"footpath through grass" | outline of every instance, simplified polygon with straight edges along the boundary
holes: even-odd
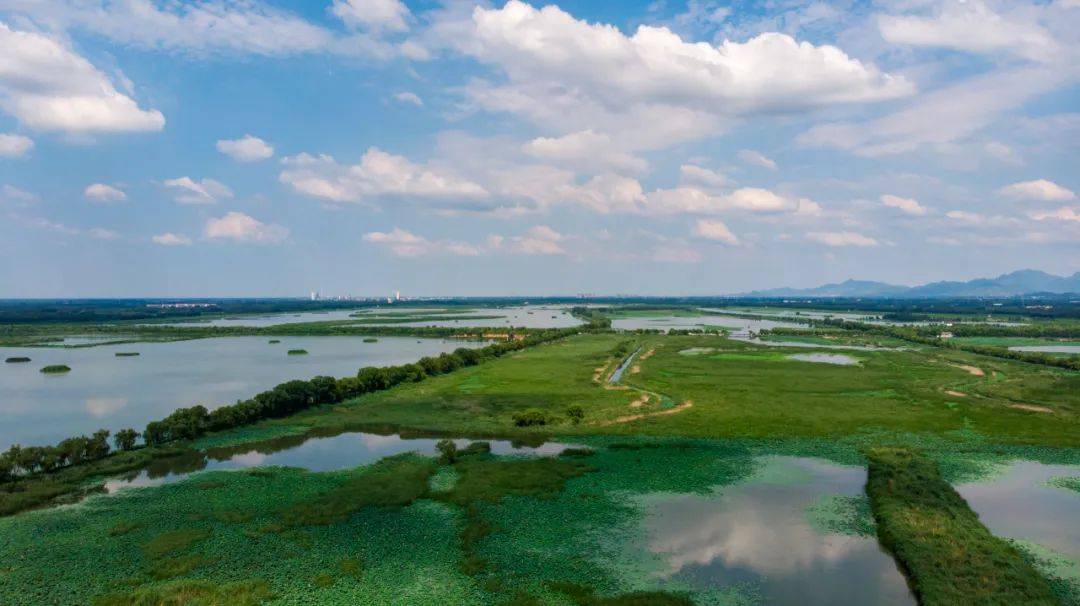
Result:
[[[878,528],[879,541],[895,555],[898,562],[908,573],[911,587],[923,606],[987,605],[1052,605],[1057,603],[1046,580],[1032,567],[1010,543],[991,534],[963,499],[940,475],[934,463],[908,450],[900,449],[877,449],[870,452],[867,490]]]

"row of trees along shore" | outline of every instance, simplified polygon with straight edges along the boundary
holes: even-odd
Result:
[[[540,330],[508,335],[509,339],[480,348],[458,348],[454,352],[422,358],[415,363],[394,366],[361,368],[355,377],[336,378],[325,376],[285,382],[252,398],[211,410],[201,405],[178,409],[163,419],[149,423],[141,435],[146,446],[155,447],[178,441],[195,439],[210,432],[221,431],[255,423],[265,419],[285,417],[303,410],[391,388],[398,385],[449,373],[464,367],[473,366],[508,353],[575,334],[582,331],[606,328],[601,322],[580,327]],[[15,445],[0,455],[0,482],[103,459],[114,452],[109,443],[110,431],[102,429],[89,436],[68,438],[53,446],[22,447]],[[135,450],[139,433],[132,429],[117,431],[113,439],[116,451]]]

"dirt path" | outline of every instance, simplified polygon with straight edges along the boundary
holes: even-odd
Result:
[[[1009,407],[1011,408],[1023,410],[1032,412],[1036,412],[1046,414],[1052,414],[1053,410],[1047,407],[1035,405],[1027,404],[1010,404]]]
[[[953,364],[949,365],[966,371],[970,374],[974,376],[985,376],[985,372],[981,368],[973,366],[967,365]]]
[[[631,422],[645,418],[658,416],[675,414],[691,408],[693,405],[692,401],[688,400],[687,401],[672,408],[654,412],[622,416],[610,421],[599,423],[596,425],[601,427]]]
[[[951,396],[958,397],[967,397],[967,394],[958,391],[950,390],[946,390],[944,393]]]

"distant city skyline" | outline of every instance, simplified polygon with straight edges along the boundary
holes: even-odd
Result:
[[[1072,0],[986,0],[723,2],[709,0],[504,2],[368,0],[208,2],[0,1],[0,234],[7,260],[0,264],[0,298],[301,296],[306,292],[406,296],[675,295],[713,295],[782,287],[807,288],[854,278],[907,285],[988,277],[1030,267],[1066,277],[1080,268],[1080,4]]]

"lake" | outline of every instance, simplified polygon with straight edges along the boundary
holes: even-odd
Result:
[[[428,326],[443,327],[485,327],[504,328],[515,327],[538,328],[562,328],[580,325],[582,321],[572,316],[568,307],[560,306],[542,306],[538,305],[496,308],[479,308],[449,320],[409,322],[405,323],[393,323],[397,326],[424,327]],[[470,319],[469,315],[482,316],[500,316],[494,319]]]
[[[916,603],[893,559],[882,550],[874,536],[826,531],[811,523],[809,509],[836,498],[862,499],[866,473],[864,468],[843,466],[822,460],[791,457],[763,457],[756,473],[745,481],[720,487],[708,495],[664,494],[642,497],[640,501],[646,512],[644,547],[666,560],[666,568],[658,573],[663,579],[703,589],[750,583],[765,604],[840,605],[887,605]]]
[[[231,337],[170,342],[136,343],[79,348],[0,347],[0,358],[30,356],[31,363],[4,363],[0,367],[0,450],[12,444],[33,445],[49,444],[70,436],[105,428],[113,431],[129,426],[141,431],[147,422],[161,418],[178,408],[201,404],[211,408],[248,398],[287,380],[308,379],[318,375],[350,376],[362,367],[403,364],[463,347],[484,346],[484,342],[442,339],[421,339],[409,337],[379,337],[377,343],[363,343],[363,337]],[[67,364],[73,370],[61,375],[45,375],[39,369],[50,364]],[[306,349],[307,355],[286,355],[288,349]],[[139,352],[137,357],[117,357],[116,352]],[[271,345],[270,338],[282,341]]]
[[[366,315],[390,315],[411,314],[434,315],[455,315],[455,319],[438,321],[400,322],[387,322],[394,326],[480,327],[502,327],[559,328],[580,325],[581,321],[570,315],[568,306],[541,306],[537,305],[494,308],[472,308],[465,310],[458,308],[420,308],[404,307],[396,308],[384,307],[343,310],[227,317],[209,320],[165,323],[171,326],[262,327],[284,324],[335,321],[347,321],[361,319]],[[500,316],[496,319],[470,319],[470,316]]]

